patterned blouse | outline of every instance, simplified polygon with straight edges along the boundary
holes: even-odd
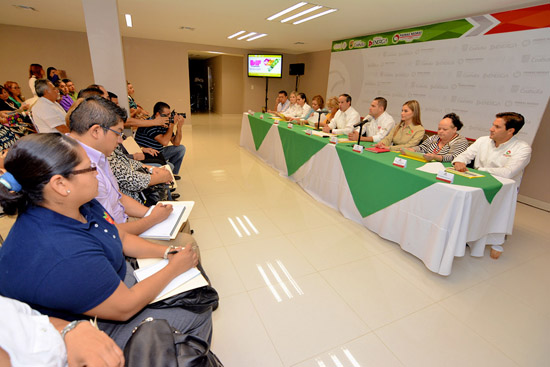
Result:
[[[143,197],[140,195],[141,191],[148,187],[151,179],[151,175],[142,171],[143,165],[141,162],[131,159],[125,155],[120,145],[115,150],[112,155],[108,157],[109,163],[112,171],[117,180],[122,193],[131,197],[141,203],[143,203]]]
[[[440,140],[438,135],[431,136],[416,148],[418,152],[429,154],[435,154],[443,156],[442,162],[450,162],[457,156],[468,148],[469,144],[467,140],[462,135],[457,134],[450,142],[444,145],[440,150],[438,144]]]

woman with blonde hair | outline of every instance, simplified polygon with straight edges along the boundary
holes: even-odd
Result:
[[[329,98],[326,104],[327,108],[329,112],[324,119],[324,120],[321,121],[320,126],[323,127],[329,124],[332,119],[335,115],[339,108],[339,106],[338,97],[334,96]]]
[[[425,134],[425,130],[421,122],[420,104],[415,100],[410,100],[403,104],[401,115],[401,122],[390,131],[386,137],[379,142],[376,146],[378,148],[396,150],[417,146],[420,142]]]

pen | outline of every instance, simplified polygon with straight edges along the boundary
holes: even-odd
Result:
[[[171,255],[172,254],[173,255],[178,253],[180,251],[171,251],[167,253],[167,255]]]

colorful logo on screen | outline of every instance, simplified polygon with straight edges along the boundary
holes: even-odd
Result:
[[[371,47],[384,45],[388,44],[388,38],[382,37],[378,37],[378,36],[368,41],[368,45],[369,49]]]
[[[266,58],[264,61],[264,65],[268,67],[268,71],[270,71],[270,73],[277,64],[278,64],[279,60],[278,58],[270,59]]]
[[[261,63],[261,60],[250,60],[250,66],[255,67],[259,67]]]
[[[424,31],[414,31],[410,32],[398,33],[394,35],[392,40],[394,44],[397,43],[401,41],[406,42],[411,42],[414,40],[418,39],[422,36],[423,32]]]

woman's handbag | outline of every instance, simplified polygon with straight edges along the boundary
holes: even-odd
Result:
[[[160,319],[147,318],[134,330],[132,335],[124,348],[124,353],[126,366],[137,367],[223,367],[223,365],[217,357],[209,350],[209,343],[196,336],[182,333],[172,328],[166,320]]]

